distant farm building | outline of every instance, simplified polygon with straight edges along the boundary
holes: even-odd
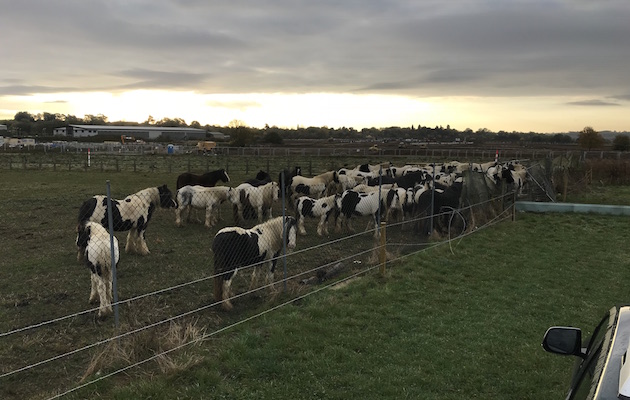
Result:
[[[77,125],[74,124],[63,127],[53,129],[53,136],[75,137],[73,138],[98,136],[133,137],[137,139],[150,140],[160,139],[177,141],[192,140],[202,140],[206,138],[206,131],[202,129],[183,127],[165,127],[143,126],[125,126],[103,125]]]
[[[208,132],[209,138],[214,140],[217,141],[223,141],[230,140],[230,136],[220,132],[212,131],[214,132]]]

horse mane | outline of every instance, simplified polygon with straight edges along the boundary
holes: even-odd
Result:
[[[337,173],[337,171],[328,171],[314,177],[314,178],[318,178],[323,180],[327,182],[328,183],[332,181],[338,182]]]
[[[144,201],[148,201],[151,204],[156,205],[160,205],[160,196],[158,187],[151,187],[138,191],[132,195],[140,198]]]
[[[278,251],[281,247],[282,243],[282,232],[284,228],[287,233],[292,226],[298,224],[295,218],[291,216],[284,217],[280,216],[269,220],[255,226],[247,230],[252,232],[255,231],[264,233],[268,231],[272,232],[272,236],[269,239],[274,241],[265,243],[265,248],[272,248],[274,252]]]

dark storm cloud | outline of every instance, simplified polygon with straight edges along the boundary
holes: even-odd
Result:
[[[3,4],[3,30],[13,34],[0,37],[5,62],[0,63],[0,94],[23,94],[75,90],[175,89],[211,93],[284,92],[296,93],[319,92],[396,93],[417,96],[462,95],[490,96],[589,95],[609,98],[630,80],[630,8],[625,0],[590,2],[553,0],[527,1],[471,0],[451,1],[301,1],[291,0],[234,2],[190,0],[156,1],[22,1]]]

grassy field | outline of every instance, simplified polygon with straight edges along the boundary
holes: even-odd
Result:
[[[630,277],[627,267],[629,235],[626,218],[586,215],[519,215],[515,223],[505,222],[467,237],[453,247],[442,246],[391,265],[387,279],[371,274],[341,289],[324,291],[207,340],[194,353],[198,358],[189,366],[157,377],[139,371],[128,377],[110,380],[76,396],[123,399],[220,398],[291,398],[300,399],[391,398],[428,399],[497,398],[540,399],[563,398],[568,385],[573,359],[546,354],[539,345],[544,331],[551,325],[570,325],[582,327],[587,335],[611,304],[628,301],[626,282]]]
[[[539,347],[543,332],[550,325],[577,325],[589,330],[612,303],[628,301],[622,282],[627,281],[626,218],[583,215],[518,215],[515,223],[504,222],[449,244],[392,262],[385,279],[371,270],[346,286],[314,292],[328,283],[313,287],[289,281],[287,291],[270,297],[265,290],[237,300],[233,314],[210,308],[130,336],[0,379],[0,398],[45,398],[78,384],[83,376],[88,381],[206,334],[202,342],[97,383],[68,396],[72,398],[346,398],[350,397],[450,399],[465,396],[483,398],[560,398],[566,389],[572,360],[546,354]],[[111,180],[112,196],[120,198],[141,188],[166,183],[173,187],[177,173],[156,172],[44,171],[2,170],[0,234],[4,239],[0,271],[0,333],[86,309],[90,274],[77,263],[73,231],[80,202],[93,194],[105,192],[105,180]],[[170,212],[160,211],[147,231],[150,256],[121,256],[119,291],[122,300],[197,279],[201,282],[121,305],[121,333],[212,303],[211,282],[204,280],[212,272],[209,248],[214,231],[195,223],[176,229]],[[20,367],[112,336],[116,332],[111,319],[99,322],[91,312],[24,333],[0,338],[0,375]],[[372,269],[369,250],[375,244],[370,237],[358,237],[292,255],[288,261],[292,271],[302,271],[365,251],[369,253],[348,259],[346,274]],[[394,258],[421,249],[409,231],[388,231],[388,248]],[[621,205],[628,188],[593,188],[594,201]],[[345,237],[338,233],[322,239],[311,235],[298,240],[298,250]],[[212,332],[299,297],[304,298],[218,334]],[[235,184],[246,177],[243,167],[233,165]],[[232,222],[226,207],[223,225]],[[396,246],[403,242],[415,246]]]

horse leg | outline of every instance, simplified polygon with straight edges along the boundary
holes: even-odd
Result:
[[[344,218],[343,214],[341,214],[337,216],[335,226],[335,231],[338,233],[342,231],[343,220]]]
[[[97,280],[98,276],[94,273],[90,273],[91,277],[91,289],[89,299],[89,304],[94,304],[98,301]]]
[[[275,259],[276,256],[277,258],[278,253],[275,254],[277,255],[274,255],[274,260],[269,262],[268,265],[266,280],[266,285],[268,285],[272,293],[276,293],[276,289],[274,284],[275,280],[275,268],[277,263],[277,259]]]
[[[224,310],[229,311],[233,309],[233,305],[232,305],[230,300],[231,296],[231,284],[233,275],[231,279],[227,279],[223,281],[223,299],[222,306]]]
[[[208,229],[209,228],[212,226],[211,220],[212,216],[212,205],[210,204],[208,204],[206,208],[205,225]]]
[[[150,252],[147,245],[145,235],[145,230],[143,230],[137,233],[138,246],[139,248],[139,253],[142,255],[148,255]]]
[[[258,223],[262,223],[263,221],[263,209],[262,205],[258,207],[257,206],[258,218]]]
[[[373,214],[374,232],[374,236],[377,240],[380,236],[380,228],[378,225],[378,220],[377,222],[378,216],[378,214],[376,213],[374,214]]]
[[[125,249],[126,254],[127,253],[135,253],[136,251],[135,240],[133,237],[132,232],[136,229],[133,229],[128,232]]]
[[[328,233],[326,221],[326,214],[325,214],[321,216],[317,227],[317,232],[318,236],[323,236],[321,235],[325,232],[327,235]]]
[[[351,219],[350,217],[346,217],[344,221],[346,226],[346,230],[349,232],[354,233],[354,229],[351,223]]]
[[[298,229],[300,235],[306,235],[306,232],[304,224],[304,217],[300,215],[298,215],[298,223],[297,221]]]
[[[258,278],[257,275],[258,266],[253,266],[252,268],[252,272],[250,280],[249,291],[253,290],[257,285]]]
[[[185,209],[184,211],[186,215],[186,221],[189,223],[191,219],[192,207],[191,205],[187,205],[186,207],[185,205]]]
[[[176,219],[175,217],[175,222],[176,226],[180,226],[182,225],[181,220],[182,207],[178,207],[175,211]]]
[[[99,318],[103,318],[109,313],[111,313],[111,305],[108,300],[107,286],[103,277],[99,276],[97,278],[97,288],[100,301],[100,305],[98,315]]]
[[[105,275],[103,279],[104,279],[107,291],[106,290],[107,294],[108,304],[110,304],[109,308],[109,312],[112,312],[111,308],[111,304],[113,301],[113,291],[112,272],[111,268],[110,268]]]

